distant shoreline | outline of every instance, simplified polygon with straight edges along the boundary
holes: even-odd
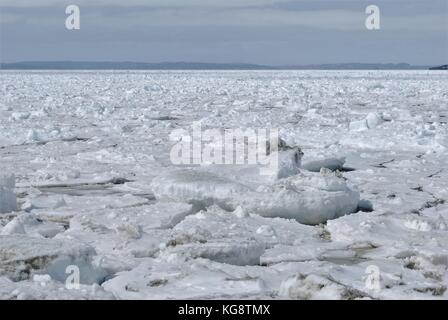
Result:
[[[124,71],[128,70],[133,71],[144,70],[163,71],[184,71],[205,70],[216,71],[225,70],[232,71],[241,70],[254,71],[259,70],[270,71],[293,70],[390,70],[446,70],[447,65],[441,66],[415,66],[405,63],[391,64],[393,63],[383,64],[355,63],[327,64],[299,65],[269,66],[264,65],[237,63],[212,63],[178,62],[147,63],[135,62],[99,62],[65,61],[32,61],[30,62],[0,63],[0,70],[52,70],[59,71],[64,70],[68,71],[73,70],[97,70]]]

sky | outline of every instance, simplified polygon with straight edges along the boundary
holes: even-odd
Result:
[[[269,65],[294,65],[359,62],[366,63],[409,63],[415,65],[436,65],[448,63],[448,0],[220,0],[0,0],[0,62],[37,61],[102,61],[171,62],[250,63]],[[66,7],[72,3],[80,7],[80,30],[66,30]],[[366,7],[373,4],[380,8],[380,30],[369,30],[365,27]]]

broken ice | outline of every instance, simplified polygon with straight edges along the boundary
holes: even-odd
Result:
[[[403,71],[155,72],[30,72],[4,71],[0,76],[0,299],[251,299],[447,299],[448,273],[448,162],[448,78],[444,71]],[[251,128],[255,129],[278,128],[282,144],[278,168],[269,175],[260,175],[259,166],[175,165],[170,161],[170,133],[179,129],[187,130],[198,120],[204,129]],[[65,284],[74,265],[80,272],[79,289],[72,290]],[[369,285],[372,270],[377,270],[375,287]]]

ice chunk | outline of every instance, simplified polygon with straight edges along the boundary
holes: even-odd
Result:
[[[381,114],[371,112],[371,113],[368,114],[366,118],[367,127],[370,129],[376,128],[379,125],[383,122],[382,115],[379,115]]]
[[[92,259],[95,254],[94,248],[88,246],[75,243],[71,241],[51,239],[37,238],[21,235],[9,235],[5,236],[0,236],[0,276],[4,275],[16,281],[28,279],[34,274],[49,274],[51,278],[64,283],[67,277],[66,268],[71,265],[78,267],[80,271],[80,282],[85,284],[98,283],[107,275],[100,267],[96,266]]]
[[[10,118],[12,121],[25,120],[29,118],[31,114],[28,112],[14,112],[11,114],[11,118]]]
[[[191,170],[179,170],[154,179],[152,186],[157,198],[169,198],[189,202],[199,202],[206,206],[214,203],[228,210],[233,211],[239,206],[251,213],[258,214],[267,217],[279,217],[293,219],[306,224],[318,224],[356,211],[360,199],[359,192],[350,188],[344,180],[336,175],[308,174],[301,174],[280,180],[272,185],[263,185],[254,190],[242,184],[215,174]]]
[[[265,189],[260,192],[254,192],[241,196],[234,200],[249,211],[267,217],[279,217],[298,220],[298,222],[306,224],[317,224],[355,212],[357,208],[360,198],[359,192],[350,188],[343,179],[336,176],[320,175],[308,175],[302,174],[287,179]]]
[[[273,176],[277,179],[281,179],[296,175],[300,173],[301,159],[303,155],[300,149],[296,148],[295,149],[282,152],[279,152],[278,157],[279,161],[278,168]]]
[[[152,183],[153,192],[157,198],[166,198],[179,200],[185,202],[201,202],[211,204],[215,202],[225,203],[239,194],[251,191],[248,187],[232,180],[212,173],[195,170],[177,170],[155,178]]]
[[[75,215],[70,221],[70,228],[62,234],[58,235],[58,238],[65,238],[74,240],[93,246],[99,254],[107,254],[112,252],[116,255],[121,255],[115,259],[125,264],[132,263],[134,257],[152,257],[158,253],[161,245],[168,243],[171,230],[169,230],[180,222],[187,216],[192,213],[192,206],[184,203],[168,202],[157,202],[156,204],[134,207],[110,209],[98,209],[87,211],[83,214]]]
[[[333,171],[338,170],[342,171],[343,167],[345,163],[345,158],[329,158],[327,159],[315,160],[304,163],[302,166],[303,169],[313,172],[320,172],[321,168],[326,168],[331,170]]]
[[[340,300],[346,296],[347,294],[345,287],[334,282],[322,276],[313,274],[306,276],[299,274],[284,281],[281,286],[279,293],[280,296],[287,297],[292,299],[311,300]]]
[[[67,205],[63,196],[59,195],[38,195],[33,198],[32,198],[22,205],[22,210],[29,211],[30,211],[34,209],[57,209],[63,207]]]
[[[270,248],[278,244],[292,245],[297,244],[306,239],[318,238],[317,232],[314,227],[302,225],[293,220],[289,220],[278,218],[266,218],[256,215],[247,215],[242,217],[225,211],[215,206],[213,206],[194,215],[189,216],[174,228],[166,250],[162,255],[166,256],[175,255],[193,258],[201,257],[216,261],[237,265],[259,265],[260,257],[264,252],[266,248]]]
[[[268,271],[260,267],[242,267],[216,263],[204,259],[172,261],[146,259],[137,267],[132,270],[118,273],[116,277],[104,283],[103,287],[120,299],[216,299],[232,297],[237,299],[273,293],[273,291],[262,277],[265,275],[266,280],[274,277],[278,278],[277,273]]]
[[[350,122],[349,127],[350,131],[361,131],[369,129],[367,123],[365,119],[361,120],[355,121]]]
[[[185,244],[163,252],[162,257],[181,256],[195,259],[200,258],[205,258],[217,262],[240,266],[255,265],[260,265],[260,256],[264,253],[265,247],[262,243],[252,240],[238,239],[237,237],[236,241],[216,241],[201,243],[195,243]]]
[[[60,224],[54,222],[46,221],[39,219],[36,215],[29,213],[25,213],[19,215],[12,220],[2,229],[1,228],[0,234],[4,235],[17,234],[26,234],[41,237],[45,237],[50,238],[61,232],[65,231],[64,226]]]
[[[18,210],[17,209],[17,204],[16,197],[14,192],[15,184],[15,179],[14,175],[0,175],[0,213],[6,213]]]
[[[28,132],[26,141],[31,142],[40,141],[40,138],[38,132],[36,130],[30,129]]]
[[[365,119],[350,122],[350,123],[349,127],[351,131],[361,131],[375,128],[383,122],[383,119],[381,114],[371,112],[367,115]]]
[[[0,228],[0,233],[1,235],[20,234],[26,234],[26,232],[23,223],[16,218],[14,218],[14,219],[1,229]]]
[[[182,221],[187,216],[193,212],[192,204],[173,202],[165,202],[161,201],[154,204],[145,206],[126,208],[117,208],[111,213],[109,209],[97,209],[90,214],[84,215],[75,215],[70,223],[71,228],[77,227],[83,229],[93,225],[107,229],[117,229],[119,225],[126,223],[141,227],[142,231],[151,233],[153,229],[168,229],[172,228]]]
[[[0,277],[0,299],[5,300],[10,300],[14,299],[21,300],[69,300],[73,299],[86,300],[94,299],[96,300],[105,299],[110,300],[114,299],[113,294],[105,291],[102,287],[97,284],[89,285],[80,285],[80,290],[73,290],[67,289],[65,284],[54,280],[48,275],[43,275],[36,278],[36,274],[32,281],[26,281],[14,282],[6,277]]]

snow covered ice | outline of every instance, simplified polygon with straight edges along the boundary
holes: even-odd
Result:
[[[1,71],[0,81],[0,299],[239,299],[245,298],[268,299],[448,299],[448,74],[442,71],[298,71],[92,72],[31,72]],[[177,129],[190,130],[193,122],[200,122],[203,129],[251,128],[255,129],[278,128],[281,140],[288,148],[280,151],[280,167],[270,176],[259,175],[259,167],[252,165],[174,165],[170,159],[170,134]],[[80,279],[78,289],[67,288],[70,266],[78,267]]]
[[[160,178],[155,178],[152,187],[157,198],[171,198],[189,202],[199,202],[204,205],[216,203],[231,211],[240,206],[250,212],[268,217],[279,217],[296,220],[302,223],[311,224],[318,224],[343,215],[355,212],[358,206],[359,198],[359,193],[348,188],[344,180],[333,175],[329,176],[319,175],[306,175],[298,174],[293,177],[285,178],[271,185],[262,185],[255,189],[227,178],[197,170],[184,171],[175,171]],[[246,178],[243,174],[238,179]]]

